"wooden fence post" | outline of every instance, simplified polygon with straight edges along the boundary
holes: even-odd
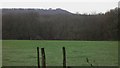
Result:
[[[46,68],[46,61],[44,48],[41,48],[42,60],[42,68]]]
[[[39,53],[39,47],[37,47],[37,56],[38,68],[40,68],[40,64]]]
[[[65,47],[61,48],[63,49],[63,68],[66,68],[66,52]]]

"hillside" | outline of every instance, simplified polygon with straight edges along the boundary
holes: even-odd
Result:
[[[41,9],[3,9],[3,16],[2,14],[3,22],[3,27],[2,25],[3,31],[3,39],[20,39],[37,40],[35,39],[42,40],[118,40],[118,10],[119,9],[115,8],[104,14],[86,15],[88,14],[73,14],[65,10],[61,9],[47,9],[49,10]]]

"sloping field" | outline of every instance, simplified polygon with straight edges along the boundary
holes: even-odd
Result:
[[[48,40],[16,40],[3,40],[3,66],[37,66],[37,52],[36,47],[45,48],[46,58],[46,62],[47,66],[62,66],[62,48],[63,46],[66,47],[67,57],[67,65],[70,66],[89,66],[89,65],[86,60],[86,58],[88,58],[90,62],[96,66],[113,66],[118,65],[118,42],[116,41],[66,41]]]

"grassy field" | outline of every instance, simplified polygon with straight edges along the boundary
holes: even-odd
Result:
[[[86,58],[89,58],[91,63],[92,63],[96,66],[113,66],[118,65],[118,42],[116,41],[59,41],[53,40],[55,41],[49,40],[50,41],[38,40],[7,40],[3,40],[3,65],[6,66],[37,66],[37,60],[36,47],[45,48],[46,56],[46,60],[47,66],[62,66],[62,48],[63,46],[66,47],[67,55],[67,65],[70,66],[88,66],[90,65],[86,62]]]

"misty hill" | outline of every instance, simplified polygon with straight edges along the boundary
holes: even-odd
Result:
[[[50,15],[63,14],[61,15],[65,14],[69,15],[73,14],[69,12],[60,8],[54,9],[48,8],[50,9],[23,9],[19,8],[21,9],[13,9],[11,10],[7,9],[3,9],[3,14],[12,13],[21,13],[19,14],[24,13],[34,12],[35,13],[36,12],[40,14],[41,15]]]
[[[2,38],[5,39],[13,39],[36,40],[36,39],[41,40],[118,40],[118,9],[116,8],[117,9],[113,9],[108,12],[107,12],[104,14],[89,15],[85,14],[73,14],[65,10],[59,9],[54,10],[50,9],[46,10],[40,9],[3,9],[2,20]]]

